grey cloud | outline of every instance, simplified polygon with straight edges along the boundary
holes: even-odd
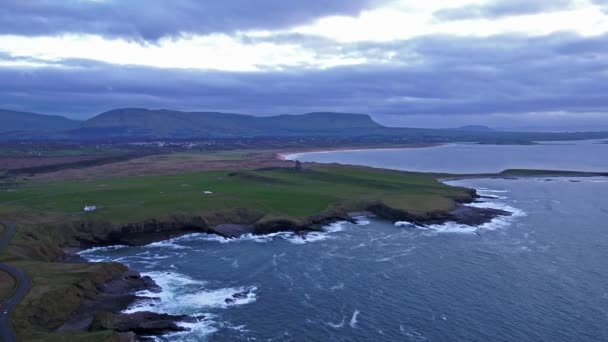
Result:
[[[107,0],[103,1],[81,0],[64,0],[60,1],[40,0],[3,0],[0,9],[0,34],[10,34],[31,36],[73,33],[85,33],[147,41],[155,41],[163,37],[174,37],[184,34],[227,32],[250,29],[269,29],[286,27],[307,22],[321,16],[341,14],[353,15],[368,7],[380,4],[387,0],[317,0],[297,1],[275,0],[159,0],[155,1],[143,0]]]
[[[565,9],[572,7],[575,3],[571,0],[490,0],[488,4],[474,5],[470,5],[462,7],[439,10],[434,14],[436,18],[443,21],[456,20],[478,19],[485,18],[496,18],[512,16],[525,15]]]
[[[608,0],[593,0],[593,2],[597,5],[598,5],[602,8],[604,12],[608,13]]]
[[[110,65],[88,61],[62,61],[69,68],[0,68],[0,107],[85,117],[116,107],[135,106],[158,108],[162,107],[186,110],[211,110],[247,113],[258,115],[293,113],[322,110],[360,112],[399,117],[407,124],[408,117],[429,116],[456,118],[460,116],[490,116],[503,113],[523,117],[532,112],[565,112],[571,120],[587,113],[608,113],[608,48],[608,36],[584,38],[571,34],[557,34],[543,37],[499,36],[485,38],[430,36],[407,41],[382,44],[355,44],[343,46],[344,53],[366,57],[390,51],[396,53],[392,63],[342,67],[323,70],[292,68],[285,71],[267,71],[251,73],[183,70]],[[601,124],[608,128],[608,114],[606,114]]]

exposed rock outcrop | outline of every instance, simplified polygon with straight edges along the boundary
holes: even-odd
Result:
[[[144,336],[157,335],[161,335],[173,332],[188,331],[189,329],[181,326],[177,323],[186,322],[193,323],[205,318],[203,317],[192,317],[184,315],[173,315],[148,312],[139,312],[127,314],[123,313],[115,314],[108,312],[101,312],[96,315],[91,327],[91,331],[100,330],[113,330],[119,332],[132,332],[138,335]]]

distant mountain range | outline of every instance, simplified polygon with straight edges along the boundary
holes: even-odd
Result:
[[[23,112],[13,111],[0,109],[0,133],[15,132],[28,132],[37,131],[48,132],[72,129],[79,127],[80,123],[79,121],[71,120],[61,116],[46,115]]]
[[[495,130],[487,126],[479,125],[466,125],[468,126],[464,126],[456,128],[457,130],[473,132],[491,132],[495,131]]]
[[[162,109],[156,110],[137,108],[122,108],[108,111],[84,121],[71,120],[61,116],[54,116],[6,110],[0,110],[0,140],[38,140],[45,139],[54,140],[63,139],[67,140],[142,139],[197,139],[214,138],[322,136],[327,137],[375,137],[381,141],[392,140],[419,142],[476,141],[488,143],[525,143],[537,140],[562,140],[608,138],[608,132],[580,133],[524,133],[495,131],[485,126],[468,126],[452,129],[427,129],[386,127],[375,122],[369,115],[363,114],[321,112],[298,115],[285,115],[261,117],[248,115],[212,112],[186,112]]]

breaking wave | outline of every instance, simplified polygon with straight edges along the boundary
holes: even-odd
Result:
[[[433,234],[440,233],[480,234],[485,231],[492,231],[510,226],[514,220],[527,215],[523,210],[516,208],[498,200],[503,200],[508,198],[500,196],[485,196],[492,199],[468,204],[471,207],[496,209],[505,211],[511,214],[507,216],[498,216],[494,218],[489,222],[479,225],[468,225],[455,222],[447,222],[442,224],[422,225],[418,225],[405,221],[396,222],[394,226],[401,227],[416,228]],[[477,192],[490,193],[506,193],[509,191],[501,190],[482,189]]]

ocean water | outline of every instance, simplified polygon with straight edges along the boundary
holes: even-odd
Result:
[[[428,148],[372,150],[322,152],[296,154],[290,155],[288,159],[297,159],[301,161],[328,162],[335,162],[347,164],[361,164],[369,166],[420,172],[442,172],[458,174],[477,173],[496,173],[508,169],[535,169],[604,172],[608,171],[608,144],[600,140],[589,140],[585,141],[561,142],[541,142],[536,145],[485,145],[461,143]]]
[[[472,205],[506,209],[514,214],[477,227],[453,224],[419,227],[406,222],[394,224],[374,218],[360,217],[358,224],[338,223],[326,227],[326,232],[302,236],[286,233],[229,240],[205,234],[195,234],[140,247],[116,246],[85,251],[81,255],[93,261],[119,261],[154,278],[164,290],[159,294],[141,293],[155,298],[141,302],[128,309],[206,316],[198,323],[188,324],[192,331],[163,336],[162,341],[608,341],[608,178],[578,178],[484,179],[453,181],[449,184],[476,188],[486,199]],[[357,164],[366,164],[367,152]],[[336,152],[336,162],[344,152]]]

